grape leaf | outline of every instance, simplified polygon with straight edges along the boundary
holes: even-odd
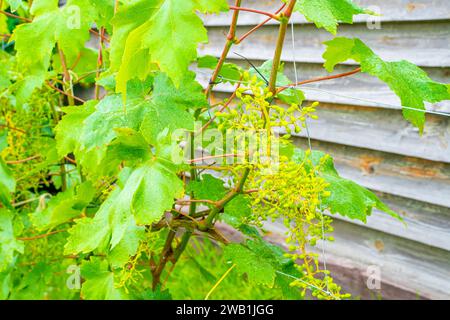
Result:
[[[355,4],[350,0],[298,0],[294,9],[304,15],[307,20],[315,23],[318,28],[324,28],[332,34],[336,34],[337,32],[338,23],[341,22],[351,24],[353,23],[353,16],[360,14],[373,14],[368,10],[364,9]]]
[[[80,215],[83,209],[88,205],[95,195],[95,190],[90,182],[86,182],[78,186],[70,188],[64,192],[60,192],[47,203],[43,208],[40,204],[35,212],[30,217],[33,224],[38,230],[43,230],[52,228],[68,221]]]
[[[354,182],[340,177],[335,167],[331,157],[319,151],[314,151],[309,155],[302,150],[296,148],[293,161],[309,166],[307,160],[311,160],[313,164],[320,167],[318,175],[322,177],[329,185],[327,189],[330,193],[330,197],[323,197],[322,202],[331,213],[336,214],[363,221],[365,224],[367,221],[367,216],[371,215],[373,208],[376,208],[402,221],[400,216],[383,203],[376,195]]]
[[[276,275],[276,271],[280,269],[285,265],[290,262],[289,258],[284,257],[283,252],[281,249],[258,239],[258,240],[248,240],[245,245],[239,244],[231,244],[225,247],[224,254],[226,259],[231,260],[236,266],[237,271],[242,274],[246,273],[250,282],[259,285],[266,285],[270,287],[274,286]]]
[[[145,228],[133,225],[129,225],[124,234],[123,237],[109,254],[108,259],[112,267],[116,268],[120,268],[124,266],[128,262],[132,256],[136,255],[140,244],[145,238]]]
[[[226,192],[223,181],[209,174],[203,174],[200,181],[191,181],[188,186],[187,192],[193,192],[196,199],[201,199],[208,200],[217,201],[221,199],[225,196]]]
[[[7,23],[7,17],[5,15],[1,14],[0,15],[0,34],[9,34],[9,31]]]
[[[107,154],[108,146],[118,135],[115,129],[122,128],[129,128],[138,131],[145,113],[148,111],[148,102],[137,98],[129,99],[124,108],[123,101],[119,95],[109,95],[97,104],[94,112],[92,109],[95,102],[89,102],[79,110],[76,108],[64,108],[67,112],[56,129],[57,135],[57,139],[58,153],[62,156],[73,151],[86,173],[94,177],[109,174],[114,168],[114,163],[106,163],[105,160]]]
[[[11,197],[11,193],[15,192],[16,183],[14,178],[12,172],[4,161],[0,156],[0,204],[2,203],[7,206],[10,206]]]
[[[25,100],[30,96],[34,89],[40,87],[44,82],[50,63],[51,56],[56,43],[63,52],[68,61],[74,61],[85,44],[89,39],[89,29],[98,16],[94,6],[91,5],[90,0],[68,0],[65,6],[58,8],[58,1],[50,0],[34,0],[31,9],[31,14],[35,16],[31,23],[24,23],[15,28],[11,40],[15,41],[16,54],[18,63],[27,75],[20,86],[22,89],[22,99]]]
[[[339,37],[325,43],[327,48],[323,56],[325,60],[324,66],[329,72],[333,71],[336,64],[352,59],[361,64],[362,71],[377,77],[388,85],[400,98],[403,108],[403,116],[422,132],[423,132],[425,120],[425,107],[424,102],[435,103],[444,100],[450,100],[450,95],[447,85],[433,81],[422,69],[407,61],[385,62],[369,48],[360,39],[354,39]]]
[[[23,1],[21,0],[5,0],[6,3],[9,4],[10,10],[13,12],[22,7],[23,7]],[[2,9],[1,7],[0,9]]]
[[[149,143],[155,145],[157,141],[158,136],[164,129],[168,129],[167,134],[171,134],[178,129],[185,129],[193,132],[195,119],[188,111],[189,108],[199,108],[207,105],[206,99],[202,91],[202,87],[195,81],[192,74],[187,75],[184,82],[177,89],[173,84],[171,80],[164,73],[160,73],[155,76],[153,91],[149,105],[147,109],[147,113],[143,121],[140,129],[143,134]]]
[[[4,208],[0,208],[0,272],[4,271],[14,263],[16,258],[16,253],[24,253],[24,246],[22,241],[18,241],[15,237],[14,233],[13,220],[13,216],[11,212]]]
[[[84,123],[83,125],[84,120],[94,112],[97,101],[90,101],[82,106],[72,107],[66,107],[62,109],[66,114],[59,122],[55,129],[56,133],[56,146],[59,156],[62,157],[76,150],[79,143],[80,133],[83,129]]]
[[[250,217],[252,212],[251,211],[251,203],[249,198],[243,195],[239,195],[232,200],[224,207],[224,212],[221,216],[225,222],[234,227],[240,229],[245,219]]]
[[[227,82],[234,84],[240,80],[242,72],[241,68],[235,64],[225,62],[222,67],[219,73],[218,81],[221,80],[226,83]],[[218,58],[210,55],[206,55],[198,58],[197,61],[198,67],[201,68],[215,69],[218,63]]]
[[[92,300],[122,300],[127,298],[124,290],[116,287],[116,282],[114,277],[114,273],[109,270],[109,266],[107,261],[97,257],[91,257],[90,261],[84,261],[81,268],[81,274],[85,281],[82,286],[81,291],[81,295],[83,299]]]
[[[196,10],[203,12],[216,12],[222,8],[227,8],[223,0],[206,1],[202,0],[186,0],[181,2],[174,0],[165,0],[149,20],[131,32],[127,38],[125,51],[121,62],[129,61],[121,65],[117,78],[117,92],[126,92],[126,82],[137,74],[141,78],[151,69],[153,64],[157,64],[160,70],[168,75],[174,82],[177,87],[181,84],[188,70],[189,65],[197,56],[197,47],[199,43],[206,43],[208,39],[206,30],[201,19],[196,15]]]
[[[174,172],[165,165],[166,161],[150,160],[132,171],[122,188],[118,186],[110,195],[93,218],[79,219],[74,227],[69,230],[70,236],[65,247],[66,253],[90,252],[105,245],[105,241],[110,241],[111,250],[115,248],[123,238],[127,229],[131,226],[135,226],[136,222],[141,225],[149,225],[160,219],[166,210],[170,210],[175,199],[183,196],[183,184]]]
[[[110,69],[115,72],[119,70],[121,63],[127,63],[126,59],[122,60],[125,48],[127,48],[126,43],[128,37],[131,31],[132,31],[150,19],[156,9],[160,7],[161,0],[141,0],[120,7],[117,13],[111,21],[113,28],[113,33],[110,42],[111,49],[110,50],[110,63],[111,61]]]

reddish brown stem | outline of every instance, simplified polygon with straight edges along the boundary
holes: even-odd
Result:
[[[259,29],[267,23],[273,19],[270,17],[268,18],[259,24],[243,35],[236,41],[236,44],[239,44],[246,39],[246,38]],[[276,16],[278,14],[285,8],[286,4],[284,4],[275,12]]]
[[[315,78],[302,81],[278,88],[276,93],[278,94],[285,90],[290,88],[293,87],[311,83],[319,82],[329,80],[341,78],[353,75],[358,73],[361,72],[361,68],[358,68],[354,70],[349,72],[328,76]]]
[[[51,88],[59,92],[60,93],[72,98],[84,104],[86,101],[78,97],[65,92],[62,90],[58,88],[51,83],[47,81],[46,84]]]
[[[27,237],[17,238],[17,240],[24,241],[31,241],[48,237],[52,235],[54,235],[60,233],[68,231],[66,230],[59,230],[48,233],[31,237]]]
[[[19,16],[11,13],[0,10],[0,13],[10,17],[13,18],[24,21],[29,22],[33,21],[32,20],[28,18]]]
[[[242,7],[230,6],[230,9],[233,10],[243,11],[250,12],[258,14],[265,15],[275,20],[279,20],[279,16],[271,13],[255,9]]]
[[[236,93],[239,88],[241,84],[242,77],[241,77],[237,86],[235,90],[231,96],[228,100],[219,110],[219,112],[222,112],[229,106],[236,96]],[[215,120],[218,117],[214,116],[196,133],[196,135],[200,134],[206,130]]]
[[[100,34],[98,50],[97,65],[96,79],[95,88],[95,100],[99,100],[100,91],[100,87],[97,81],[100,76],[100,71],[103,64],[103,38],[105,30],[103,27],[100,30]]]
[[[6,161],[6,164],[11,165],[15,165],[24,163],[37,159],[41,157],[40,155],[36,155],[24,159],[13,161]]]
[[[205,91],[207,98],[210,94],[215,82],[217,79],[224,63],[232,46],[236,39],[235,39],[237,23],[239,15],[239,11],[235,10],[233,14],[232,22],[231,22],[229,31],[227,36],[227,40],[223,50],[220,58],[211,78],[207,88]],[[239,7],[242,0],[236,0],[235,7]]]
[[[223,154],[225,155],[209,156],[200,158],[189,160],[187,161],[190,163],[203,162],[201,161],[216,159],[220,158],[235,157],[241,157],[244,155],[236,154]]]

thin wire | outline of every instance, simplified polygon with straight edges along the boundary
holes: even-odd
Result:
[[[302,86],[306,89],[308,89],[313,91],[317,91],[325,93],[339,97],[351,99],[357,101],[363,102],[370,103],[378,107],[385,107],[399,109],[404,109],[411,110],[424,113],[433,114],[443,116],[450,117],[450,113],[428,110],[423,110],[415,108],[398,105],[396,105],[388,104],[371,100],[349,96],[321,89],[315,88],[316,87]]]
[[[327,271],[327,258],[325,250],[325,239],[324,214],[323,209],[321,203],[321,196],[319,193],[319,204],[320,202],[319,210],[321,217],[321,232],[322,238],[321,245],[323,265],[324,270]],[[291,19],[291,28],[292,50],[292,54],[294,70],[295,79],[295,83],[299,83],[296,59],[296,52],[295,39],[294,24]],[[312,152],[313,150],[311,141],[311,137],[308,122],[308,118],[305,121],[305,127],[307,135],[308,142],[309,148]],[[328,283],[327,281],[327,290],[329,290]]]
[[[441,116],[450,117],[450,113],[430,110],[422,110],[415,108],[398,105],[389,104],[372,100],[361,98],[354,97],[333,92],[305,85],[300,85],[296,86],[292,86],[289,88],[297,88],[301,87],[305,89],[326,93],[332,95],[339,97],[351,99],[357,101],[369,103],[376,107],[395,109],[399,110],[404,109],[420,112],[427,114],[432,114]],[[229,78],[224,77],[221,79],[229,81],[233,81],[234,83],[249,84],[249,81],[241,81]],[[202,73],[201,71],[198,73]]]

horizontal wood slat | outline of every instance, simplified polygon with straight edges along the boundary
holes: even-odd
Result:
[[[434,20],[443,20],[450,19],[450,11],[448,5],[447,0],[355,0],[354,2],[359,4],[364,7],[380,13],[382,21],[411,21]],[[259,9],[270,12],[275,12],[280,6],[280,1],[243,0],[242,6]],[[231,13],[227,13],[218,16],[214,15],[209,15],[203,16],[206,26],[220,26],[227,25],[231,19]],[[240,25],[253,25],[262,21],[266,18],[252,13],[242,12],[239,21]],[[355,22],[360,23],[366,23],[370,17],[366,15],[360,15],[355,17]],[[298,14],[294,14],[293,19],[294,23],[310,23]],[[234,4],[235,0],[229,0],[229,4]]]
[[[353,38],[356,37],[362,40],[384,59],[389,61],[405,59],[420,66],[435,67],[450,67],[450,20],[448,21],[405,23],[384,23],[379,30],[370,30],[364,25],[344,25],[339,28],[338,36]],[[325,49],[324,42],[332,39],[333,35],[322,29],[318,30],[314,25],[295,25],[294,30],[295,57],[296,61],[315,63],[323,63],[322,55]],[[268,60],[272,58],[278,32],[277,26],[266,26],[252,34],[251,38],[234,47],[233,50],[243,54],[249,59]],[[223,47],[225,40],[224,34],[228,28],[209,28],[209,34],[210,44],[201,47],[200,53],[219,55]],[[282,57],[282,61],[293,61],[294,57],[292,42],[291,29],[287,34]],[[250,29],[246,27],[238,27],[237,36],[242,35]],[[346,64],[356,64],[350,61]],[[415,30],[414,34],[410,30]]]

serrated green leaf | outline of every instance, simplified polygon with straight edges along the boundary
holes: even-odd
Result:
[[[6,206],[10,206],[11,198],[11,194],[15,191],[16,183],[16,182],[13,176],[12,172],[4,161],[0,156],[0,204],[2,204]]]
[[[147,113],[143,121],[140,129],[143,134],[149,143],[156,145],[159,134],[166,129],[168,129],[167,135],[169,135],[176,130],[183,129],[190,131],[194,131],[194,125],[195,119],[188,111],[189,108],[199,108],[207,105],[206,99],[202,91],[202,87],[195,81],[192,74],[187,75],[184,82],[177,89],[173,84],[171,80],[165,74],[159,73],[154,80],[154,84],[153,91],[149,105],[147,109]]]
[[[86,182],[76,187],[72,187],[64,192],[59,193],[43,206],[39,205],[35,212],[30,217],[33,224],[38,230],[43,230],[52,228],[68,221],[80,215],[82,211],[92,200],[95,194],[95,190],[90,182]]]
[[[87,300],[121,300],[126,299],[126,295],[123,289],[117,288],[113,273],[109,269],[108,262],[97,257],[91,257],[90,261],[83,262],[81,269],[81,274],[85,281],[82,286],[81,291],[81,296]]]
[[[117,187],[99,209],[94,218],[87,218],[79,219],[74,227],[69,230],[70,235],[64,251],[69,254],[82,252],[88,253],[109,244],[110,249],[114,249],[123,239],[127,229],[137,225],[149,225],[160,219],[166,210],[170,210],[176,198],[183,197],[183,184],[176,174],[163,163],[157,160],[150,160],[131,172],[124,184],[123,188]]]
[[[13,214],[6,209],[0,207],[0,272],[5,271],[9,267],[13,265],[18,253],[22,254],[24,251],[24,246],[22,241],[18,241],[14,235],[13,220]]]
[[[350,0],[298,0],[294,9],[304,15],[307,20],[315,23],[318,28],[324,28],[332,34],[336,34],[339,22],[350,24],[353,24],[353,15],[364,14],[371,14],[371,12],[360,7],[355,4]]]
[[[125,232],[123,237],[109,254],[108,259],[112,267],[116,268],[120,268],[124,266],[129,260],[133,256],[137,253],[140,243],[144,240],[145,236],[145,227],[139,227],[131,224]]]
[[[226,83],[227,82],[234,84],[238,82],[241,78],[242,70],[240,67],[235,64],[231,63],[224,63],[219,73],[218,81],[221,80]],[[219,61],[217,57],[208,55],[197,58],[198,67],[201,68],[215,69]]]
[[[206,1],[202,0],[186,0],[181,2],[174,0],[165,0],[150,19],[129,33],[126,43],[126,48],[122,58],[122,62],[117,78],[117,92],[125,93],[127,81],[136,76],[142,79],[152,69],[154,64],[171,78],[177,87],[181,84],[188,71],[189,64],[197,58],[197,44],[207,42],[207,32],[201,20],[197,15],[195,11],[206,12],[216,12],[221,9],[226,9],[226,5],[223,0]]]
[[[385,62],[360,40],[339,37],[325,43],[327,48],[323,56],[325,60],[325,67],[329,72],[333,71],[335,65],[350,59],[354,60],[361,64],[362,71],[377,77],[388,85],[400,98],[403,108],[403,116],[422,132],[423,132],[425,120],[425,102],[435,103],[444,100],[450,100],[450,95],[447,85],[433,81],[424,71],[415,65],[407,61]]]
[[[9,4],[10,10],[13,12],[22,7],[23,7],[23,1],[21,0],[5,0],[5,5],[8,4]]]
[[[281,249],[277,247],[260,240],[248,240],[245,245],[237,244],[233,244],[226,246],[224,252],[225,258],[231,260],[236,266],[238,272],[247,274],[249,281],[255,284],[264,285],[271,287],[273,287],[277,270],[282,268],[282,266],[290,262],[290,259],[284,257]]]
[[[11,39],[15,41],[15,48],[17,52],[17,59],[18,63],[27,75],[22,86],[22,99],[26,101],[33,91],[33,90],[41,86],[45,80],[53,50],[56,44],[63,52],[67,61],[75,61],[89,39],[89,30],[93,22],[97,20],[98,14],[94,6],[91,5],[90,0],[68,0],[65,6],[59,9],[57,0],[34,0],[30,11],[34,16],[32,23],[24,23],[15,28],[13,35]]]
[[[224,212],[221,216],[225,222],[235,228],[240,229],[245,219],[250,217],[252,212],[251,209],[251,203],[249,198],[244,195],[239,195],[232,200],[224,207]]]
[[[95,110],[96,101],[90,101],[82,106],[72,107],[67,107],[62,109],[66,114],[58,124],[55,129],[56,133],[56,146],[59,156],[63,157],[70,153],[75,151],[79,144],[80,133],[83,129],[85,119],[91,115]]]
[[[293,159],[294,161],[308,165],[307,160],[311,160],[314,165],[319,165],[320,169],[318,173],[329,185],[327,190],[331,193],[329,197],[324,197],[322,201],[325,208],[329,209],[331,213],[340,215],[365,222],[367,221],[367,216],[371,215],[373,208],[376,208],[398,219],[402,220],[398,214],[393,211],[387,206],[373,193],[354,182],[340,177],[335,167],[331,157],[319,151],[313,151],[309,156],[302,150],[296,149]]]
[[[215,177],[209,174],[203,174],[200,181],[191,181],[187,188],[187,193],[193,193],[195,198],[198,199],[217,201],[223,198],[227,191],[222,180]]]
[[[122,60],[126,46],[127,39],[131,31],[132,31],[150,19],[156,9],[160,7],[161,0],[140,0],[127,5],[122,6],[111,21],[113,28],[113,34],[110,41],[111,48],[110,59],[111,64],[110,69],[114,72],[118,71],[122,63],[127,63],[126,59]]]

